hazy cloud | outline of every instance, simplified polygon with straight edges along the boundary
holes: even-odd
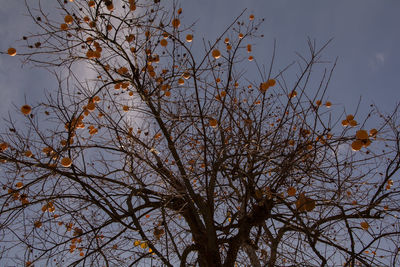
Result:
[[[371,69],[375,71],[382,67],[384,65],[386,56],[385,55],[383,52],[378,52],[369,60],[369,64],[368,64]]]

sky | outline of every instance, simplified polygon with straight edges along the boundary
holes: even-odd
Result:
[[[265,38],[254,40],[253,46],[254,54],[260,64],[268,65],[274,39],[277,43],[277,68],[282,68],[297,58],[295,52],[305,53],[307,49],[307,38],[315,39],[321,45],[331,38],[335,38],[324,53],[324,58],[333,61],[338,56],[338,63],[331,82],[328,93],[329,100],[337,107],[344,109],[349,113],[354,113],[358,100],[362,96],[362,106],[365,112],[370,103],[374,103],[383,110],[389,112],[400,100],[400,89],[398,79],[400,72],[400,36],[398,26],[400,22],[400,0],[337,0],[333,1],[317,0],[200,0],[182,0],[180,4],[184,11],[184,23],[197,22],[195,28],[195,38],[202,38],[213,40],[246,8],[246,17],[252,13],[256,18],[264,18],[265,22],[260,28],[260,34],[264,34]],[[28,103],[32,104],[43,99],[45,91],[55,91],[57,85],[53,76],[46,69],[37,69],[30,65],[22,65],[20,58],[0,55],[0,118],[6,118],[22,105]],[[0,9],[0,51],[5,52],[10,46],[17,47],[22,44],[21,40],[23,35],[30,31],[35,32],[35,26],[27,15],[24,0],[0,0],[3,4]],[[47,0],[43,2],[51,2],[55,0]]]
[[[277,68],[282,68],[297,58],[295,52],[305,53],[307,49],[307,38],[315,39],[318,44],[322,44],[332,37],[333,41],[325,51],[324,58],[332,61],[338,56],[338,63],[328,93],[329,99],[336,105],[350,113],[354,112],[358,99],[362,97],[362,107],[374,103],[385,111],[391,111],[400,98],[400,92],[397,80],[400,68],[400,37],[398,33],[400,1],[391,0],[383,1],[374,0],[330,1],[303,0],[299,1],[286,0],[272,1],[250,0],[243,1],[237,0],[185,0],[178,4],[184,9],[184,22],[189,23],[196,20],[195,36],[212,40],[230,24],[236,16],[246,9],[246,18],[251,12],[258,18],[264,18],[265,22],[260,28],[260,33],[266,37],[254,41],[253,50],[258,62],[268,65],[273,41],[277,41]],[[2,118],[7,117],[7,111],[11,112],[26,102],[39,102],[45,90],[50,91],[55,87],[55,80],[47,70],[34,68],[30,65],[22,65],[19,58],[0,55],[0,97],[3,101],[0,107]],[[20,46],[22,36],[28,31],[34,31],[34,25],[27,15],[23,0],[0,0],[8,3],[0,8],[0,50],[6,51],[10,46]]]
[[[255,41],[254,53],[258,55],[269,55],[274,38],[277,43],[277,52],[278,66],[282,67],[297,58],[294,52],[304,53],[307,48],[307,38],[315,39],[317,43],[321,44],[334,37],[323,57],[332,61],[338,56],[338,62],[328,94],[333,103],[342,104],[350,112],[362,95],[362,102],[367,106],[372,102],[385,109],[391,110],[400,98],[400,93],[397,78],[400,68],[400,37],[398,27],[400,20],[398,13],[400,9],[400,1],[374,1],[370,0],[354,1],[312,1],[308,0],[296,1],[285,0],[271,1],[250,0],[246,1],[215,1],[198,1],[192,0],[184,2],[185,11],[195,18],[199,19],[197,28],[220,33],[231,20],[245,8],[257,18],[265,18],[265,22],[260,28],[260,32],[266,36],[262,39]]]

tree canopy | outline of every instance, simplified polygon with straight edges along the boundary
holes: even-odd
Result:
[[[399,253],[400,235],[398,214],[400,210],[398,179],[400,157],[399,106],[394,107],[391,114],[382,113],[372,104],[367,115],[347,114],[340,106],[326,98],[326,94],[336,63],[325,59],[322,54],[329,41],[321,45],[308,39],[308,53],[300,55],[288,66],[275,66],[275,44],[270,44],[270,62],[259,62],[252,49],[260,35],[256,32],[264,21],[245,11],[236,17],[215,40],[206,40],[206,33],[197,33],[178,3],[155,0],[58,0],[58,9],[51,12],[37,2],[27,2],[27,11],[37,25],[37,33],[20,37],[24,45],[2,49],[4,56],[20,57],[25,63],[48,69],[58,80],[58,88],[50,92],[38,103],[25,103],[18,108],[18,113],[3,119],[7,125],[0,136],[1,184],[0,202],[1,260],[31,266],[332,266],[394,266],[400,264]]]

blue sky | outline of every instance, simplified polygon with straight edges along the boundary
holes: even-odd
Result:
[[[304,53],[307,49],[307,37],[315,39],[320,45],[331,38],[335,38],[324,54],[326,59],[334,60],[338,56],[338,63],[328,93],[329,98],[336,106],[350,113],[354,113],[359,97],[362,96],[363,107],[367,107],[373,102],[386,111],[390,111],[400,99],[398,79],[400,72],[400,36],[398,26],[400,22],[400,1],[356,0],[351,1],[337,0],[333,1],[315,0],[278,0],[274,1],[258,0],[183,0],[181,5],[184,10],[184,24],[197,20],[195,39],[202,37],[212,40],[232,22],[233,18],[240,14],[243,9],[247,8],[246,19],[251,12],[258,18],[266,18],[259,33],[266,36],[262,39],[254,40],[253,55],[257,57],[259,63],[268,65],[273,41],[277,40],[277,68],[282,68],[297,58],[294,52]],[[21,67],[20,58],[0,54],[0,97],[3,101],[0,106],[1,117],[7,117],[7,112],[14,113],[14,104],[18,107],[27,102],[32,104],[43,99],[45,90],[50,91],[57,88],[54,78],[47,70],[33,68],[30,64]],[[11,46],[18,47],[24,43],[20,41],[25,32],[34,31],[34,25],[27,15],[23,0],[0,0],[5,3],[0,9],[0,50],[5,51]],[[52,2],[55,0],[47,0],[43,2]]]
[[[282,67],[296,58],[295,51],[302,53],[307,49],[307,36],[321,44],[333,37],[333,41],[324,54],[326,59],[333,60],[339,56],[338,64],[328,94],[330,100],[335,104],[342,104],[350,114],[361,95],[365,106],[373,102],[387,111],[391,110],[400,97],[397,79],[400,68],[400,37],[398,33],[400,1],[355,0],[351,1],[314,1],[308,0],[296,1],[286,0],[272,1],[250,0],[243,1],[235,0],[204,1],[186,0],[180,4],[184,10],[185,23],[197,20],[195,36],[213,40],[243,9],[247,8],[248,14],[253,13],[258,18],[265,18],[265,22],[260,29],[260,33],[264,34],[265,38],[254,41],[254,54],[260,63],[264,61],[267,66],[273,40],[277,40],[277,67]],[[0,59],[0,98],[6,101],[0,107],[3,117],[8,110],[13,110],[13,103],[19,106],[24,103],[26,95],[28,102],[40,100],[44,89],[51,90],[54,85],[54,79],[48,72],[28,66],[21,67],[21,60],[3,55]],[[16,42],[28,31],[34,29],[34,25],[27,16],[23,0],[2,0],[8,3],[0,8],[0,48],[3,52],[10,46],[17,46],[23,42]]]
[[[338,56],[338,64],[328,94],[333,103],[342,104],[350,113],[362,95],[362,102],[367,106],[372,102],[388,111],[393,108],[395,104],[400,98],[400,93],[397,79],[400,68],[400,37],[399,33],[400,17],[397,13],[400,9],[400,1],[374,1],[370,0],[354,1],[312,1],[308,0],[296,1],[285,0],[271,1],[250,0],[246,1],[200,1],[190,0],[182,4],[187,16],[199,19],[197,29],[208,29],[201,32],[215,37],[217,32],[221,32],[230,21],[245,8],[257,18],[265,18],[265,22],[259,31],[266,36],[257,42],[254,50],[259,59],[268,58],[273,38],[277,40],[277,48],[278,67],[282,67],[296,58],[294,51],[305,52],[307,48],[307,36],[322,44],[331,38],[335,38],[324,54],[326,59],[334,60]]]

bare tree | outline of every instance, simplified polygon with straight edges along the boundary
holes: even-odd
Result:
[[[6,119],[7,129],[0,136],[1,181],[4,191],[0,194],[2,258],[29,266],[197,266],[399,266],[399,189],[395,184],[400,166],[398,107],[390,114],[383,114],[373,105],[365,119],[346,113],[326,99],[326,93],[336,63],[322,59],[322,53],[328,42],[321,46],[309,39],[309,54],[298,56],[294,63],[282,68],[274,67],[275,49],[270,50],[273,59],[266,65],[257,63],[253,57],[251,44],[257,37],[257,29],[262,21],[242,12],[214,42],[203,41],[194,34],[177,3],[165,4],[159,1],[131,0],[58,1],[58,9],[48,12],[39,4],[27,2],[28,12],[37,24],[39,33],[23,37],[26,47],[8,49],[7,54],[20,56],[28,63],[47,68],[57,77],[59,88],[47,94],[42,104],[25,103],[17,114]],[[322,76],[315,77],[316,69]]]

